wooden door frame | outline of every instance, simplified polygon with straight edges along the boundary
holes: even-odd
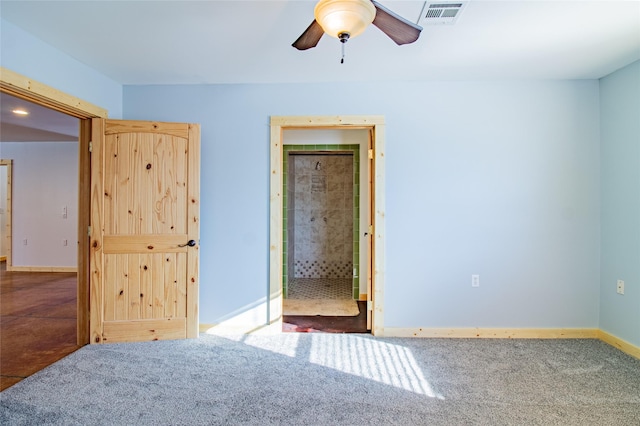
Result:
[[[108,118],[108,111],[85,101],[0,66],[0,92],[8,94],[80,119],[79,130],[78,168],[79,172],[78,191],[78,244],[77,275],[77,344],[81,346],[89,343],[89,245],[88,230],[90,223],[90,183],[91,169],[89,147],[91,132],[91,118]]]
[[[299,130],[356,129],[364,129],[369,130],[374,153],[373,170],[368,171],[373,175],[374,196],[372,202],[374,224],[373,235],[373,265],[371,301],[373,306],[371,331],[373,335],[382,336],[384,329],[383,303],[384,299],[384,248],[385,232],[384,217],[385,213],[384,204],[384,166],[385,125],[383,116],[272,116],[270,124],[270,251],[268,321],[272,323],[282,323],[283,229],[283,192],[283,131],[293,129]]]
[[[11,255],[12,251],[12,215],[11,217],[12,209],[12,159],[0,159],[0,167],[6,167],[7,180],[6,185],[6,209],[5,213],[6,215],[5,232],[3,233],[5,240],[4,244],[7,244],[6,255],[6,263],[7,271],[11,271],[12,259]]]

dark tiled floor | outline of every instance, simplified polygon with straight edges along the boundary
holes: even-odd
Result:
[[[366,302],[359,300],[358,305],[360,311],[359,315],[354,317],[322,316],[289,316],[285,315],[283,318],[283,332],[314,332],[337,333],[367,333]]]
[[[2,261],[0,268],[0,388],[1,391],[78,349],[76,342],[76,273],[70,273],[6,272],[6,263]]]
[[[283,332],[314,332],[337,333],[367,333],[366,302],[357,302],[360,312],[358,316],[299,316],[283,315]],[[351,299],[351,279],[316,279],[294,278],[291,284],[289,299]]]

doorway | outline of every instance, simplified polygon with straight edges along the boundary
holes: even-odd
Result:
[[[366,314],[366,303],[360,303],[360,280],[366,282],[367,268],[365,264],[361,269],[359,236],[360,232],[360,148],[358,144],[348,145],[324,145],[323,150],[317,150],[315,145],[299,146],[285,143],[283,163],[283,191],[286,195],[283,206],[285,243],[283,255],[284,268],[283,287],[283,331],[367,332]]]
[[[271,117],[271,176],[270,285],[269,319],[271,323],[282,322],[283,302],[287,289],[289,270],[288,261],[289,253],[287,228],[288,218],[285,205],[288,194],[282,189],[286,174],[284,164],[288,151],[305,150],[325,151],[333,145],[336,139],[320,141],[331,131],[343,135],[360,133],[363,137],[357,142],[350,143],[348,138],[334,145],[354,144],[360,151],[359,159],[361,168],[359,179],[360,187],[354,195],[361,198],[357,204],[358,215],[353,217],[358,230],[353,230],[353,251],[357,253],[353,262],[352,289],[354,296],[364,307],[368,327],[374,335],[383,335],[383,300],[384,278],[383,269],[384,223],[383,192],[384,168],[384,118],[377,116],[372,117],[354,116],[333,116],[329,117]],[[296,142],[290,137],[303,131],[317,141]]]
[[[105,118],[109,115],[106,110],[63,92],[5,68],[2,68],[0,75],[0,92],[14,96],[71,116],[80,119],[78,153],[78,207],[77,226],[78,232],[77,255],[77,334],[76,339],[77,345],[81,346],[89,343],[89,238],[86,237],[90,221],[90,160],[91,118],[100,117]]]
[[[108,111],[9,70],[2,68],[0,75],[0,91],[54,110],[80,119],[78,153],[77,288],[77,346],[89,343],[90,335],[103,325],[99,316],[103,314],[97,309],[90,310],[90,301],[94,306],[102,306],[105,301],[100,292],[103,275],[98,257],[103,255],[103,226],[90,226],[94,223],[100,225],[103,215],[98,203],[92,203],[97,197],[92,183],[100,181],[95,177],[102,172],[98,167],[91,168],[91,152],[95,152],[96,145],[104,147],[105,125]],[[190,158],[199,159],[199,125],[181,123],[177,131],[174,123],[142,122],[127,122],[111,120],[111,124],[116,128],[142,124],[144,129],[152,128],[151,133],[165,133],[180,137],[186,133],[197,136],[193,138],[194,144],[189,143]],[[194,297],[187,296],[187,337],[197,337],[198,324],[197,315],[198,306],[197,291],[198,281],[197,270],[198,260],[196,255],[188,257],[186,270],[189,271],[188,284]],[[179,191],[188,191],[189,203],[189,223],[199,223],[199,167],[195,167],[189,162],[188,172],[189,180],[195,184]],[[182,234],[168,239],[161,245],[164,249],[169,245],[172,252],[181,252],[184,247],[198,247],[197,225],[191,225],[187,234],[190,239],[185,242]],[[159,327],[148,328],[143,324],[140,328],[135,323],[128,331],[147,333],[154,333]],[[161,247],[136,241],[135,247],[143,246],[150,250]],[[112,250],[122,252],[121,247],[129,247],[126,243],[122,246],[110,246]],[[149,163],[145,168],[149,174],[157,170]],[[92,229],[100,231],[100,238],[93,238]],[[172,281],[168,278],[165,283],[170,286]],[[102,340],[93,338],[92,342],[98,343]],[[110,242],[121,242],[111,238]]]
[[[0,390],[5,389],[78,349],[77,340],[77,248],[78,128],[78,119],[2,92],[0,99],[2,106],[0,149],[6,158],[0,160],[0,209],[2,232],[0,275],[1,288],[0,331]]]

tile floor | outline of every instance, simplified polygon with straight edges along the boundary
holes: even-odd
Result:
[[[358,305],[360,313],[358,316],[287,316],[283,316],[282,332],[307,333],[369,333],[367,327],[366,302],[359,300]]]
[[[1,391],[69,354],[79,348],[76,344],[76,273],[70,273],[6,272],[6,262],[1,262],[0,267],[0,388]]]
[[[358,302],[360,315],[343,317],[339,316],[283,316],[282,332],[313,332],[336,333],[367,333],[366,302]],[[288,299],[352,299],[352,280],[348,278],[337,279],[333,278],[294,278],[289,281]]]
[[[288,299],[352,299],[352,282],[351,278],[291,278],[288,283]]]

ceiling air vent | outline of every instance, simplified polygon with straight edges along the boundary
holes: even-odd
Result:
[[[464,2],[439,2],[435,3],[427,2],[424,7],[421,15],[420,24],[423,25],[440,25],[447,24],[449,25],[454,24],[460,15],[466,3]]]

